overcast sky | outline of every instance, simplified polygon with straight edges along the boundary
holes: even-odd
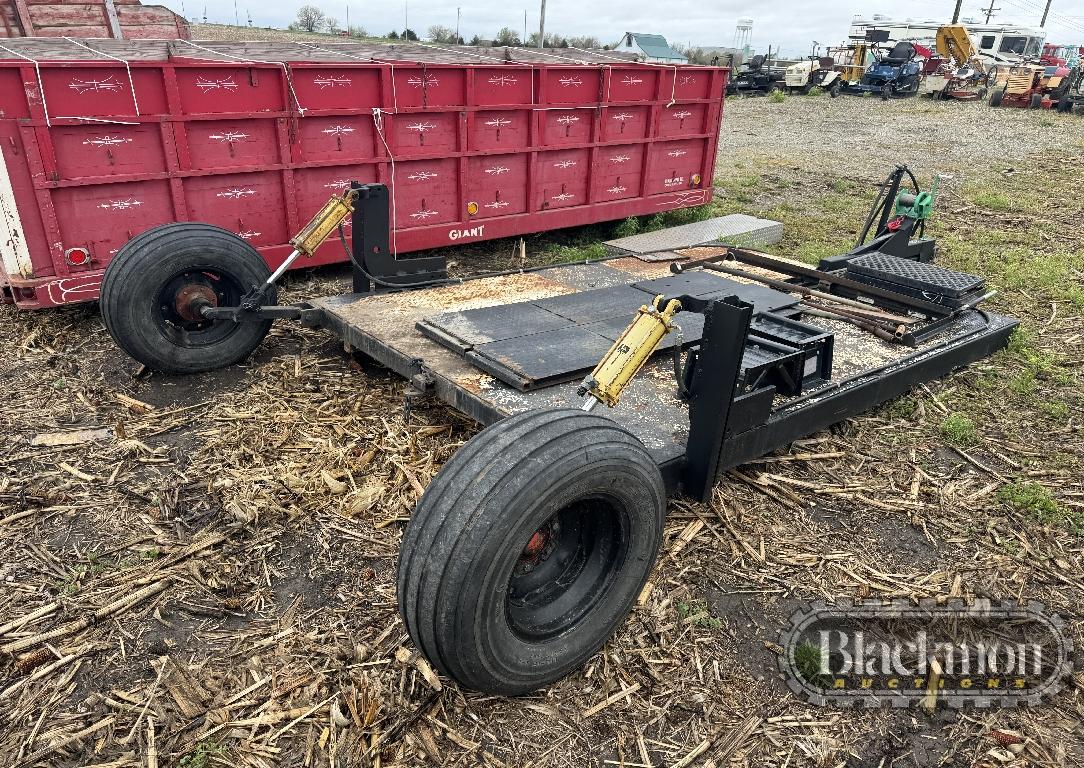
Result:
[[[900,19],[949,21],[955,1],[912,0],[904,4],[882,0],[823,2],[808,0],[778,0],[774,2],[667,0],[547,0],[547,30],[566,35],[596,35],[604,44],[616,42],[624,31],[660,33],[673,43],[712,46],[732,45],[736,20],[743,15],[753,19],[752,45],[763,53],[769,44],[782,47],[785,53],[804,53],[815,39],[823,44],[839,44],[845,39],[852,15],[882,13]],[[509,26],[522,35],[526,7],[528,31],[538,31],[539,2],[470,2],[463,0],[461,7],[460,35],[469,40],[474,35],[491,39],[501,26]],[[299,6],[310,1],[345,26],[348,3],[342,0],[236,0],[242,25],[250,12],[254,25],[284,27],[294,19]],[[354,0],[349,3],[349,23],[363,26],[371,35],[404,29],[404,4],[402,0]],[[1047,28],[1048,42],[1084,44],[1084,0],[1054,0]],[[456,27],[455,1],[409,0],[409,26],[422,36],[432,24]],[[1038,26],[1045,0],[995,0],[995,20]],[[204,9],[210,22],[234,23],[234,6],[232,0],[184,0],[183,12],[190,18],[203,16]],[[981,0],[965,0],[962,17],[980,18]],[[165,4],[181,13],[182,0],[165,0]]]

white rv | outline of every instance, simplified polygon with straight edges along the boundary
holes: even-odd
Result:
[[[966,27],[980,55],[987,64],[998,63],[1010,63],[1039,57],[1045,37],[1045,31],[1014,24],[983,24],[967,18],[960,20]],[[934,50],[937,29],[950,22],[926,21],[898,21],[876,13],[870,18],[859,16],[853,18],[849,36],[853,40],[865,39],[867,30],[886,30],[890,41],[911,41]]]

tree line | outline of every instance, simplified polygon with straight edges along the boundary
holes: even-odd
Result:
[[[531,33],[524,42],[516,31],[508,27],[502,27],[491,41],[482,39],[476,34],[468,43],[452,29],[443,25],[433,25],[427,29],[427,39],[435,43],[480,46],[486,45],[520,47],[538,47],[538,32]],[[337,19],[328,15],[315,5],[305,5],[298,9],[296,20],[288,26],[291,31],[338,34],[345,33],[352,37],[364,38],[370,36],[362,26],[351,25],[346,30],[341,27]],[[544,46],[550,48],[564,48],[599,49],[604,47],[596,36],[566,36],[555,33],[545,33]],[[407,28],[401,31],[393,29],[383,37],[394,40],[418,41],[419,37],[414,30]]]

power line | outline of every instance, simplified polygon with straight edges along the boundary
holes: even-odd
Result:
[[[1084,21],[1053,11],[1050,15],[1058,25],[1070,28],[1075,31],[1084,32]],[[1021,10],[1036,13],[1042,13],[1042,7],[1028,0],[1005,0],[1005,1]]]
[[[1060,26],[1071,29],[1076,32],[1080,32],[1084,33],[1084,23],[1062,15],[1057,13],[1052,13],[1051,15],[1054,21]],[[1021,10],[1034,13],[1040,13],[1042,9],[1038,6],[1031,3],[1030,0],[1004,0],[1011,5]]]

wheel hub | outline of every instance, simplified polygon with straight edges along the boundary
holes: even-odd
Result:
[[[609,590],[621,567],[627,542],[617,509],[606,499],[592,497],[573,501],[549,519],[528,537],[513,566],[509,579],[506,601],[509,623],[514,632],[533,641],[555,636],[574,627],[593,611]]]
[[[559,539],[560,529],[560,521],[554,516],[534,532],[522,551],[515,570],[516,574],[520,575],[528,573],[547,560],[552,553]]]
[[[175,336],[186,346],[207,343],[225,336],[236,330],[236,324],[217,322],[200,314],[203,307],[228,307],[239,303],[242,292],[241,285],[234,277],[223,271],[211,268],[194,268],[176,274],[164,284],[158,294],[157,303],[160,326],[164,333]]]
[[[191,322],[200,322],[204,319],[200,312],[200,308],[204,306],[218,306],[218,297],[210,286],[200,283],[186,283],[177,291],[174,301],[174,307],[178,315],[185,320]]]

